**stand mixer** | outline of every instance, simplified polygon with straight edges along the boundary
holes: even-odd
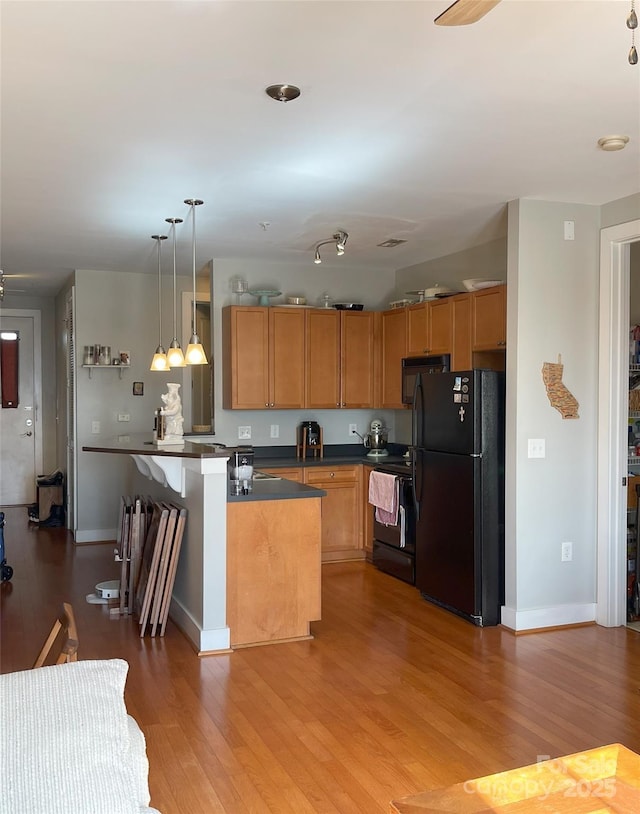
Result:
[[[370,432],[364,438],[364,446],[371,450],[367,453],[367,457],[377,458],[386,456],[389,454],[386,448],[387,444],[387,431],[383,426],[382,421],[378,419],[373,419],[370,425]]]

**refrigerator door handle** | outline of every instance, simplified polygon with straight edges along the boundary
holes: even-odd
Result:
[[[416,459],[418,451],[415,447],[412,456],[412,471],[411,484],[413,499],[415,510],[415,515],[417,521],[420,517],[420,503],[417,497],[416,486],[416,469],[417,471]]]
[[[417,373],[415,378],[412,409],[412,489],[416,515],[416,519],[420,519],[420,504],[422,496],[422,481],[421,460],[418,467],[417,457],[422,454],[420,448],[422,446],[423,434],[422,430],[424,399],[421,374]],[[420,476],[418,480],[418,472],[420,472]]]
[[[420,520],[420,514],[422,498],[423,482],[423,452],[421,448],[415,448],[412,466],[412,485],[416,516],[416,520]]]
[[[414,447],[424,447],[423,428],[424,406],[424,392],[422,382],[421,374],[417,373],[415,381],[413,403],[412,442]]]

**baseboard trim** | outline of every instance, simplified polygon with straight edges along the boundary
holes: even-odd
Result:
[[[596,603],[587,603],[576,605],[565,605],[519,611],[507,606],[503,606],[501,612],[501,626],[517,634],[524,632],[541,632],[546,630],[588,625],[596,623]]]
[[[117,536],[117,529],[76,530],[74,534],[74,543],[79,544],[116,541]]]
[[[198,655],[216,655],[230,652],[230,630],[228,626],[216,629],[203,630],[185,607],[172,596],[169,613],[171,619],[193,645]]]

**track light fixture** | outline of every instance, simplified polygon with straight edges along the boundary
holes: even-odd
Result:
[[[345,246],[348,239],[348,235],[345,231],[340,231],[334,236],[337,240],[336,245],[337,253],[340,257],[344,254],[345,250]]]
[[[342,256],[345,251],[345,246],[348,239],[348,233],[343,230],[339,230],[334,234],[332,238],[317,243],[315,249],[314,263],[319,265],[322,261],[319,249],[321,246],[329,244],[335,244],[336,248],[336,252],[338,256]]]

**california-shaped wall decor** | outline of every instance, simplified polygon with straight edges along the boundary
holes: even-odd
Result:
[[[561,360],[561,355],[558,355],[558,362],[554,363],[544,362],[542,369],[542,376],[546,389],[549,400],[551,405],[560,412],[563,419],[578,419],[580,415],[578,414],[579,404],[577,400],[564,384],[562,380],[563,372],[563,366]]]

